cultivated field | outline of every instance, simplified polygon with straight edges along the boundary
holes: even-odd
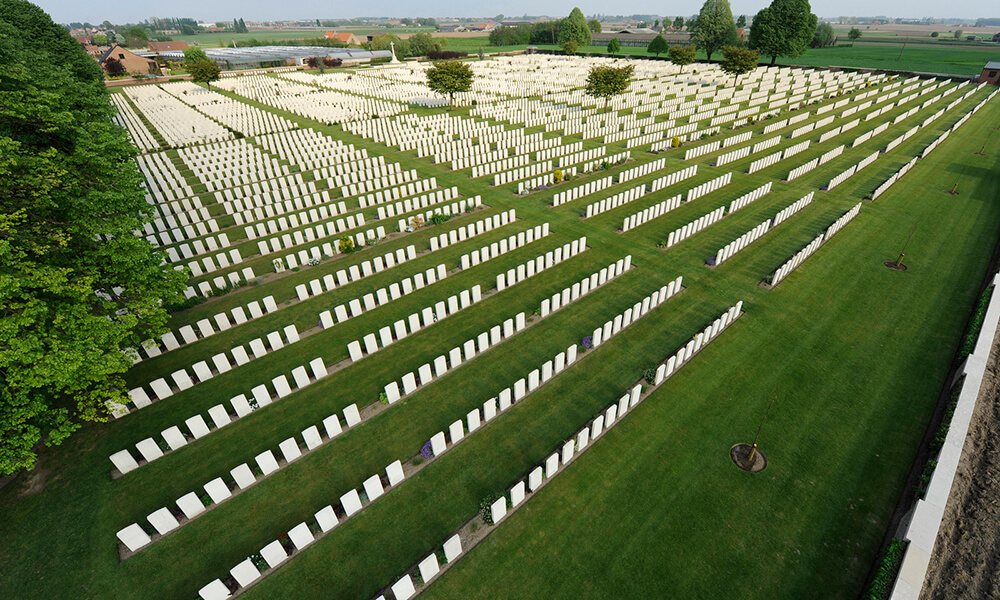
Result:
[[[857,598],[873,563],[984,279],[1000,225],[1000,150],[987,138],[1000,113],[994,90],[957,82],[762,67],[739,87],[713,65],[693,65],[682,75],[666,61],[637,62],[637,80],[608,115],[581,91],[589,65],[604,60],[534,55],[470,62],[480,77],[455,110],[411,106],[441,104],[422,84],[424,66],[225,78],[204,92],[185,82],[116,91],[116,103],[138,146],[158,216],[145,233],[177,266],[192,268],[191,306],[172,315],[170,341],[158,339],[126,377],[136,401],[109,424],[88,428],[47,454],[35,472],[0,489],[0,597],[189,600],[195,598],[406,598],[408,582],[427,598]],[[773,399],[759,442],[769,466],[755,475],[733,466],[729,447],[751,439]],[[514,501],[541,465],[545,483],[492,526],[477,515],[484,499]],[[825,232],[827,237],[782,279],[771,275]],[[909,237],[905,271],[887,269]],[[696,165],[696,175],[661,181]],[[449,568],[433,579],[430,561]],[[233,279],[246,285],[213,294]],[[348,253],[343,237],[365,245]],[[755,229],[753,242],[729,245]]]

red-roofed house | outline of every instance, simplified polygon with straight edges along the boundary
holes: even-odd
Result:
[[[337,33],[333,31],[329,31],[324,34],[324,39],[335,39],[346,45],[361,45],[362,43],[353,33],[345,32]]]

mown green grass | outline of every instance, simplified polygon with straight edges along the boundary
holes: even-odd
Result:
[[[810,159],[806,154],[751,176],[739,174],[740,163],[713,170],[710,156],[698,159],[704,180],[733,169],[735,183],[625,235],[613,233],[623,217],[702,181],[697,179],[586,221],[577,217],[592,198],[549,209],[550,192],[520,198],[415,158],[351,136],[342,137],[473,195],[480,192],[493,211],[514,207],[522,220],[496,236],[549,220],[553,236],[359,317],[119,421],[85,430],[45,457],[46,490],[37,495],[19,498],[20,481],[0,489],[0,595],[16,598],[183,599],[392,461],[412,456],[429,437],[678,274],[689,288],[635,325],[299,556],[248,593],[247,598],[371,598],[472,516],[484,494],[510,486],[651,367],[738,299],[746,300],[746,316],[429,591],[435,597],[638,597],[852,598],[862,585],[969,314],[1000,224],[995,148],[984,158],[973,155],[998,111],[995,103],[973,119],[772,292],[755,285],[961,115],[954,110],[832,193],[819,193],[813,204],[715,271],[702,264],[721,247],[840,171],[834,163],[789,184],[777,183],[772,194],[664,253],[654,246],[667,232]],[[163,539],[120,565],[113,533],[349,404],[372,403],[383,385],[512,316],[629,252],[637,269],[541,322]],[[580,235],[588,235],[588,252],[433,326],[117,481],[108,482],[108,455],[316,356],[336,361],[350,341]],[[308,326],[323,309],[439,263],[447,249],[280,312],[259,324],[261,333],[291,322]],[[771,395],[779,399],[760,441],[772,464],[761,476],[746,475],[728,464],[728,447],[750,437]],[[218,312],[211,304],[259,298],[289,278],[196,307],[177,319]],[[249,324],[194,345],[200,352],[260,334]],[[884,269],[917,222],[905,274]],[[899,133],[845,153],[844,161],[858,160]],[[970,183],[960,198],[937,193],[958,177]],[[491,240],[488,235],[453,249],[446,262]],[[375,254],[367,251],[329,264],[354,264]],[[171,354],[141,368],[168,369]],[[296,280],[313,278],[322,265],[295,274]],[[678,153],[667,154],[669,165],[682,168]],[[820,153],[843,142],[837,138],[815,149]],[[319,129],[340,137],[339,127]]]

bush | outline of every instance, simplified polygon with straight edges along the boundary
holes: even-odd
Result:
[[[480,510],[483,520],[488,525],[494,525],[491,508],[492,504],[501,498],[501,495],[494,492],[486,495],[480,502]]]
[[[417,466],[423,463],[425,459],[421,456],[418,456],[414,458],[411,461],[414,466]]]
[[[897,538],[892,538],[889,543],[880,561],[878,569],[870,587],[862,600],[886,600],[890,597],[895,580],[905,552],[905,543]]]
[[[989,286],[980,296],[969,323],[969,327],[963,342],[959,356],[959,361],[963,360],[971,354],[975,347],[994,288],[994,286]]]
[[[339,249],[341,253],[347,254],[351,253],[355,251],[355,246],[354,241],[349,235],[345,235],[340,238],[339,243]]]
[[[440,225],[448,221],[452,217],[449,215],[445,215],[442,213],[435,213],[431,218],[431,223],[434,225]]]
[[[388,405],[389,403],[387,395],[384,391],[379,394],[379,402],[384,405]]]
[[[169,313],[176,313],[198,305],[206,301],[206,298],[196,295],[179,302],[172,304],[168,304],[164,306],[165,310]]]
[[[344,61],[339,58],[324,58],[323,63],[325,67],[333,68],[340,67]]]
[[[676,148],[680,146],[680,141],[679,137],[676,136],[672,138],[671,143],[671,147]]]
[[[930,37],[935,38],[936,38],[939,36],[939,32],[935,32],[937,31],[933,32],[932,32]]]
[[[643,372],[643,377],[645,381],[649,384],[653,384],[655,380],[656,370],[655,368],[646,368]]]
[[[370,60],[370,64],[374,65],[379,64],[385,64],[391,61],[391,57],[377,57]]]
[[[575,55],[578,50],[578,46],[577,42],[573,41],[566,41],[562,46],[563,50],[566,55]]]
[[[561,169],[558,169],[554,171],[553,176],[553,180],[556,184],[557,183],[561,182],[563,179],[563,173]]]

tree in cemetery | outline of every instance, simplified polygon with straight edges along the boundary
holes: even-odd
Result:
[[[34,467],[38,446],[63,443],[85,421],[106,421],[109,402],[128,402],[123,374],[133,363],[125,351],[161,333],[168,317],[164,306],[179,303],[186,276],[164,264],[163,256],[135,232],[154,215],[145,200],[141,176],[133,159],[136,152],[124,130],[111,122],[115,110],[110,102],[99,64],[41,9],[24,0],[6,0],[0,4],[0,138],[0,232],[0,386],[0,477]]]
[[[853,41],[859,39],[862,35],[861,29],[855,28],[851,28],[848,33],[848,38]]]
[[[619,53],[621,49],[620,44],[617,38],[612,38],[608,43],[607,47],[607,51],[610,55],[614,56]]]
[[[383,34],[374,38],[370,44],[370,50],[389,50],[392,43],[397,58],[401,58],[411,56],[409,43],[392,34]]]
[[[745,28],[747,23],[746,16],[747,15],[740,15],[736,20],[736,26],[738,29],[741,28]]]
[[[191,64],[187,68],[195,83],[205,83],[210,89],[210,83],[219,79],[221,75],[221,69],[217,62],[213,60],[200,60]]]
[[[681,67],[681,74],[685,66],[694,62],[696,58],[697,52],[696,46],[692,44],[693,45],[681,46],[677,45],[669,47],[668,51],[671,62]]]
[[[685,21],[682,16],[677,16],[673,21],[673,28],[676,30],[680,30],[684,27]]]
[[[724,59],[719,63],[722,70],[728,74],[736,76],[736,84],[738,87],[739,77],[755,70],[758,66],[759,54],[756,50],[733,46],[727,46],[723,48]]]
[[[189,66],[195,62],[209,60],[208,56],[202,48],[193,46],[183,49],[185,66]]]
[[[440,51],[441,47],[432,37],[429,33],[416,33],[407,39],[412,56],[426,56],[431,52]]]
[[[817,25],[817,17],[811,11],[808,0],[773,0],[771,4],[763,9],[755,15],[749,38],[749,46],[764,55],[771,56],[771,65],[774,65],[779,56],[794,57],[801,56],[814,38]]]
[[[574,8],[568,16],[560,22],[558,36],[559,43],[564,43],[568,41],[575,41],[579,47],[589,46],[592,41],[592,33],[582,12],[579,8]]]
[[[588,26],[592,33],[602,33],[602,26],[600,22],[596,19],[592,19],[587,22]]]
[[[658,57],[662,53],[668,51],[669,47],[662,35],[657,35],[649,44],[647,47],[647,52],[655,54]]]
[[[103,67],[109,76],[115,77],[125,75],[127,71],[123,63],[118,59],[110,55],[104,62]]]
[[[831,23],[824,22],[817,25],[816,31],[811,44],[812,47],[817,48],[825,47],[833,45],[836,40],[836,35]]]
[[[730,5],[728,0],[706,0],[697,18],[697,25],[694,36],[698,47],[706,52],[708,60],[711,60],[712,54],[725,46],[735,45],[736,39],[736,29]]]
[[[590,68],[586,83],[585,94],[595,98],[603,98],[605,102],[604,110],[607,111],[611,98],[625,92],[631,83],[634,72],[634,65],[628,65],[617,67],[607,65],[597,65]]]
[[[575,55],[578,50],[578,44],[574,41],[570,40],[563,43],[562,46],[563,50],[566,55]]]
[[[468,64],[455,60],[443,60],[434,62],[432,67],[426,71],[427,85],[431,90],[449,97],[449,106],[453,104],[455,93],[471,91],[474,75]]]

